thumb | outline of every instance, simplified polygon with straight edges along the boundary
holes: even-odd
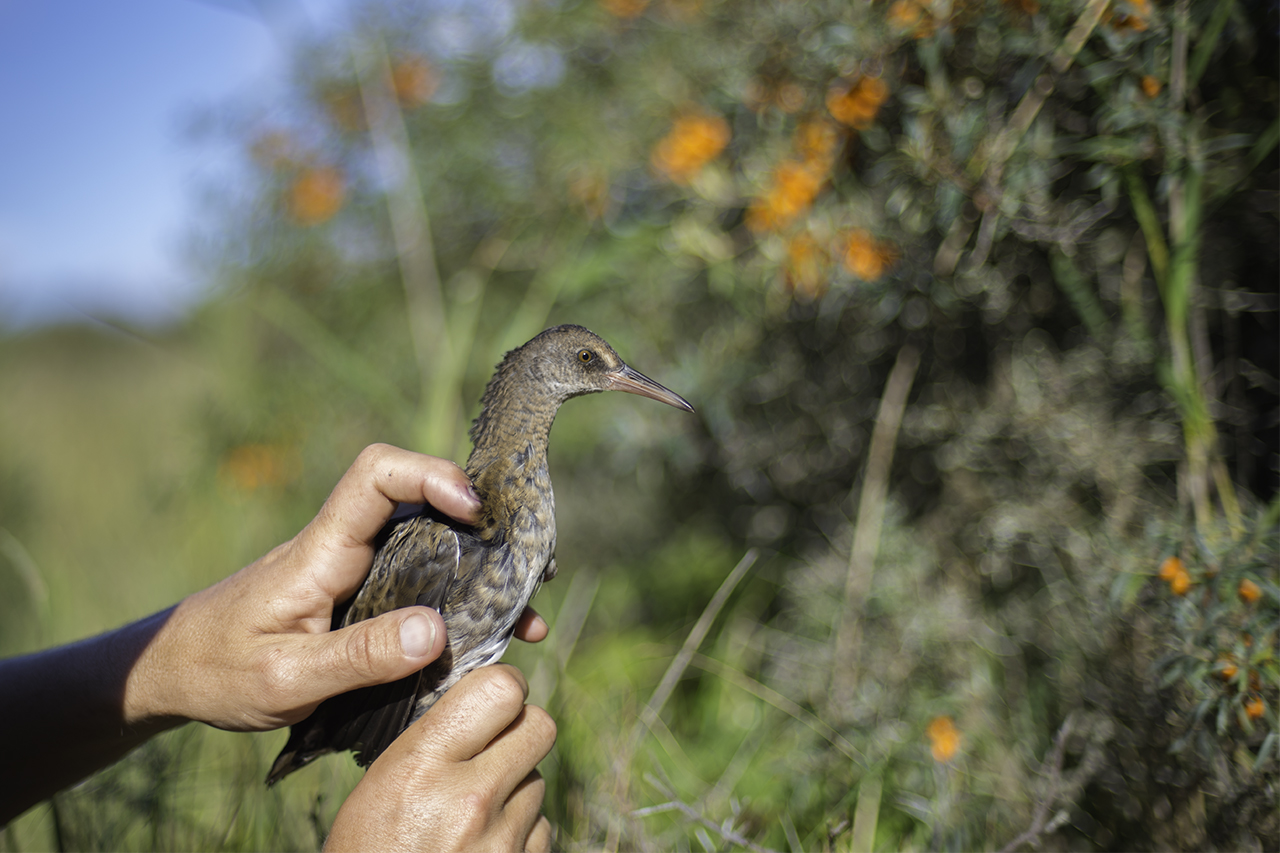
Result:
[[[437,611],[426,607],[401,608],[316,637],[308,681],[317,701],[359,688],[390,682],[414,673],[438,657],[443,652],[446,636],[443,620]]]

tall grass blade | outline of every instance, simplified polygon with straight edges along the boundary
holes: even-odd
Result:
[[[755,549],[750,549],[722,583],[691,630],[681,648],[672,661],[649,701],[640,713],[640,718],[633,729],[628,742],[627,755],[633,753],[640,740],[659,715],[732,592],[756,561],[758,554]]]

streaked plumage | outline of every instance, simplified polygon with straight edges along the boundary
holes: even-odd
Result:
[[[482,500],[481,520],[472,528],[427,508],[420,514],[390,523],[383,531],[368,578],[346,608],[335,613],[334,627],[343,627],[402,606],[423,605],[439,609],[445,620],[449,642],[441,658],[410,678],[337,696],[321,704],[310,717],[293,727],[288,742],[266,778],[269,785],[327,752],[354,750],[359,764],[366,767],[413,721],[423,715],[445,691],[470,670],[497,661],[507,647],[520,614],[543,581],[555,576],[555,529],[554,500],[546,456],[549,433],[560,404],[573,397],[612,389],[640,394],[689,411],[694,409],[682,398],[627,366],[606,342],[581,326],[566,325],[549,329],[504,357],[482,396],[481,411],[470,432],[475,446],[465,468]]]

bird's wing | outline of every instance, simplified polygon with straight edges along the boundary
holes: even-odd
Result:
[[[367,579],[345,610],[335,613],[334,627],[344,627],[401,607],[419,605],[442,609],[463,557],[463,537],[446,524],[426,513],[393,523],[380,534],[380,543]],[[356,749],[358,763],[367,767],[405,728],[413,711],[420,678],[439,678],[434,670],[448,671],[450,654],[447,648],[441,658],[421,672],[392,683],[373,686],[332,697],[321,704],[311,716],[292,727],[289,739],[266,779],[270,785],[323,754]]]
[[[424,513],[405,520],[383,531],[369,574],[341,619],[342,627],[406,606],[421,605],[440,610],[457,575],[462,553],[462,543],[457,531],[432,515]]]

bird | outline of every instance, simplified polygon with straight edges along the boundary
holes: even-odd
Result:
[[[554,498],[547,457],[549,434],[560,405],[574,397],[613,389],[647,397],[691,413],[695,410],[684,398],[628,366],[605,340],[579,325],[561,325],[546,330],[504,356],[483,393],[479,414],[469,432],[474,445],[465,468],[482,502],[478,522],[467,526],[426,505],[415,515],[390,521],[378,535],[371,571],[353,598],[335,608],[332,625],[335,630],[401,607],[423,605],[437,609],[445,621],[447,640],[442,656],[417,673],[393,683],[364,688],[324,700],[309,717],[292,726],[288,741],[268,772],[268,786],[323,755],[350,750],[365,768],[467,672],[499,660],[510,642],[519,617],[542,583],[556,576],[556,536]]]

